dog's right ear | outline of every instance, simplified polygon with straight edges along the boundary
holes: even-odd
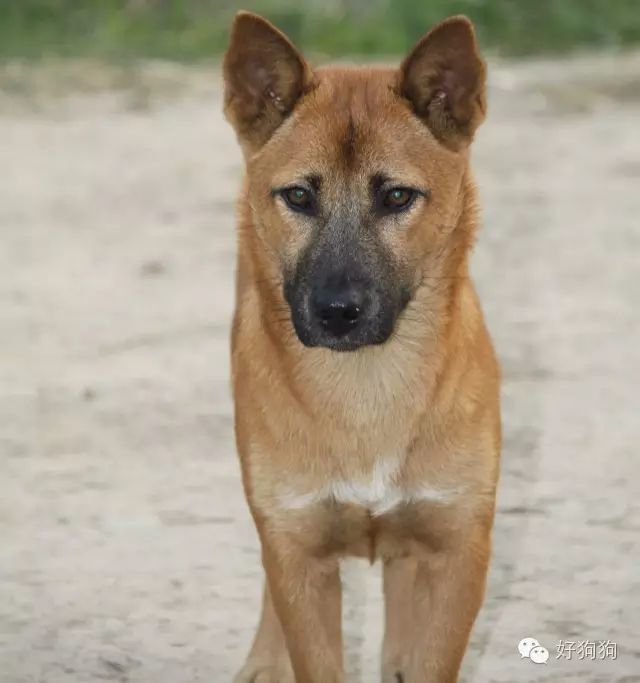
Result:
[[[245,153],[252,153],[264,145],[281,123],[288,116],[303,93],[310,88],[313,77],[311,68],[285,35],[263,18],[250,12],[240,12],[236,15],[231,31],[230,43],[223,61],[224,87],[224,110],[227,118],[233,126]]]

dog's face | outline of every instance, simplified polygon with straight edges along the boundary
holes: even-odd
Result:
[[[237,17],[225,62],[226,112],[237,131],[247,161],[248,197],[261,247],[258,257],[266,261],[264,272],[277,272],[296,332],[302,344],[344,351],[387,341],[401,313],[426,278],[442,277],[443,255],[455,245],[453,229],[457,220],[468,145],[484,113],[484,65],[478,56],[472,29],[465,19],[449,20],[426,35],[398,70],[382,68],[312,70],[286,38],[261,18],[244,13]]]

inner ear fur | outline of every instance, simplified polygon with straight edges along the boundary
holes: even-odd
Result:
[[[254,151],[264,144],[292,110],[300,97],[312,86],[312,70],[302,56],[285,35],[262,17],[248,12],[240,12],[236,15],[231,31],[230,43],[223,62],[225,115],[235,129],[241,144],[246,150]]]
[[[400,94],[410,102],[416,115],[424,121],[436,138],[452,149],[457,150],[471,143],[476,129],[484,119],[486,108],[486,65],[479,53],[473,25],[469,19],[463,16],[456,16],[443,21],[428,32],[417,44],[405,59],[400,68]]]

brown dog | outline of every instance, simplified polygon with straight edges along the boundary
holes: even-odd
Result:
[[[456,16],[433,28],[398,68],[311,68],[283,34],[257,15],[239,13],[224,62],[225,112],[236,131],[246,160],[246,180],[240,200],[237,299],[232,346],[237,441],[247,498],[260,536],[266,580],[262,618],[248,661],[235,681],[246,683],[343,683],[339,559],[347,554],[383,560],[386,619],[382,661],[384,683],[450,683],[456,681],[472,625],[482,601],[489,555],[500,447],[499,371],[467,266],[476,228],[476,197],[469,166],[469,145],[485,111],[485,71],[469,20]]]

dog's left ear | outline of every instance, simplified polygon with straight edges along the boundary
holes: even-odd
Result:
[[[415,113],[424,121],[436,138],[449,148],[458,150],[471,143],[475,131],[484,118],[486,107],[486,66],[479,54],[473,24],[465,16],[456,16],[448,19],[437,25],[422,38],[403,62],[400,68],[400,94],[409,100]]]
[[[313,78],[311,68],[286,36],[265,19],[252,13],[243,11],[237,14],[231,30],[230,43],[223,62],[224,85],[224,108],[226,116],[235,129],[242,147],[249,153],[256,151],[264,144],[292,110],[300,97],[310,86]]]

